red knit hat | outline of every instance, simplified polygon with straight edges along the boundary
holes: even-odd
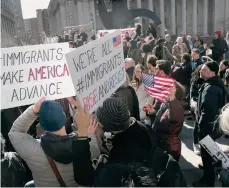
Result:
[[[217,34],[219,36],[221,36],[222,32],[223,31],[218,30],[214,33]]]

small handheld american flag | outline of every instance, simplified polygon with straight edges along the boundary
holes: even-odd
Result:
[[[148,95],[161,102],[166,102],[168,99],[170,92],[170,90],[173,86],[174,88],[174,81],[173,79],[169,77],[165,77],[154,75],[143,73],[142,76],[142,80],[145,87],[145,90]]]
[[[113,46],[116,47],[121,44],[121,35],[117,35],[116,37],[113,37]]]

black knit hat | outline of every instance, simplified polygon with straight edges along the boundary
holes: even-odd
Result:
[[[103,126],[105,131],[108,132],[117,131],[121,131],[125,129],[127,123],[130,118],[130,115],[127,104],[127,100],[125,98],[121,97],[110,97],[103,102],[102,106],[98,107],[98,108],[96,111],[96,116],[98,120]]]
[[[213,73],[214,71],[217,76],[219,71],[219,67],[218,63],[217,63],[214,61],[208,61],[210,62],[206,62],[205,64]]]

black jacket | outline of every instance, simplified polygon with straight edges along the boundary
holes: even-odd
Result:
[[[175,65],[172,69],[171,77],[172,77],[177,81],[183,85],[185,86],[189,86],[190,85],[190,81],[192,72],[192,67],[191,62],[186,62],[180,65]]]
[[[223,54],[227,52],[228,51],[228,47],[226,41],[224,39],[220,38],[216,39],[213,39],[212,44],[215,46],[211,47],[212,51],[212,59],[218,62],[220,62],[222,59]]]
[[[1,187],[25,187],[23,186],[27,183],[26,170],[20,158],[17,153],[13,152],[5,152],[1,157]]]
[[[152,35],[156,40],[157,36],[157,32],[156,29],[151,27],[152,28],[148,28],[146,32],[148,37],[150,33],[151,35],[152,33]]]
[[[219,114],[219,110],[225,105],[226,92],[222,81],[218,75],[207,80],[201,87],[199,91],[199,95],[197,105],[197,121],[200,135],[200,139],[208,135],[211,135],[213,129],[213,125],[212,122],[214,122]]]
[[[139,122],[135,122],[135,124],[129,127],[129,128],[122,132],[116,134],[112,140],[112,143],[113,147],[110,152],[109,157],[109,161],[107,162],[112,162],[112,163],[116,162],[127,163],[138,162],[142,162],[148,155],[151,148],[152,148],[150,140],[145,130],[137,123]],[[156,145],[156,140],[155,143]]]
[[[195,79],[191,80],[190,93],[190,99],[192,99],[196,102],[197,102],[199,94],[199,91],[204,82],[204,80],[200,78]]]

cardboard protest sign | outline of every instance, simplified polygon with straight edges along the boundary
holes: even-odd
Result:
[[[6,48],[1,49],[1,87],[2,91],[1,100],[1,109],[5,109],[15,107],[32,104],[38,101],[41,97],[45,97],[51,100],[63,98],[75,95],[75,93],[71,77],[66,60],[65,54],[69,52],[69,48],[68,43],[59,43],[57,44],[52,44],[40,45]]]
[[[135,34],[135,28],[124,28],[126,29],[121,29],[122,37],[123,39],[125,37],[125,33],[128,32],[130,37],[133,38]],[[109,34],[118,30],[98,30],[98,38],[105,36],[107,34]]]
[[[200,141],[199,142],[202,147],[211,155],[212,159],[216,161],[221,160],[222,162],[222,167],[229,170],[229,158],[220,148],[217,144],[217,143],[214,142],[210,136],[207,136]]]
[[[120,30],[110,34],[76,49],[70,53],[66,54],[66,57],[71,74],[76,93],[84,107],[89,109],[91,113],[106,99],[124,83],[126,78],[124,64],[123,47],[121,39],[121,34]]]

